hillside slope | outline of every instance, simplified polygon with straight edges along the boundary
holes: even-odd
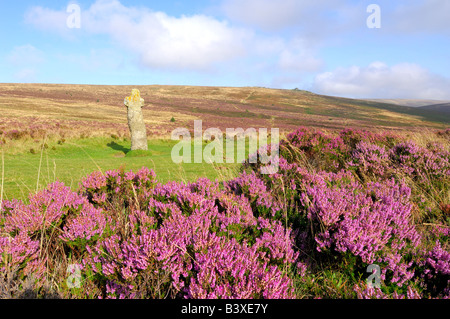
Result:
[[[423,99],[363,99],[365,100],[383,103],[398,105],[416,107],[420,107],[429,105],[446,103],[450,103],[450,101],[448,100],[443,100]]]
[[[319,95],[307,91],[271,89],[256,87],[242,87],[238,88],[224,87],[167,86],[153,85],[119,86],[31,84],[0,84],[0,131],[26,128],[30,126],[49,131],[53,129],[66,130],[68,135],[81,131],[88,135],[100,132],[127,134],[126,108],[123,104],[124,98],[130,94],[133,87],[141,90],[141,96],[145,99],[144,116],[150,135],[155,137],[168,136],[175,127],[193,128],[193,119],[203,119],[203,129],[210,127],[217,127],[221,129],[242,127],[267,128],[278,128],[282,131],[289,131],[301,126],[309,126],[330,129],[341,129],[347,127],[370,129],[399,129],[404,130],[441,129],[447,127],[450,122],[450,115],[437,111],[376,102]]]
[[[450,114],[450,101],[449,103],[445,103],[429,105],[421,107],[419,108],[427,111],[438,112],[441,114]]]

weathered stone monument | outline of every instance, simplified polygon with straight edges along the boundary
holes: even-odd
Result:
[[[133,89],[131,95],[125,98],[124,103],[128,110],[127,119],[128,117],[128,125],[130,130],[131,136],[131,150],[148,150],[148,146],[146,129],[141,108],[144,106],[144,99],[140,97],[140,91],[137,89]]]

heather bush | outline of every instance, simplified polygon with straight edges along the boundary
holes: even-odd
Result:
[[[339,135],[344,146],[336,148],[343,165],[337,166],[323,159],[327,156],[324,140],[331,141],[333,137],[304,128],[289,134],[286,141],[281,141],[279,170],[276,174],[259,176],[272,192],[272,196],[282,203],[283,213],[296,236],[296,244],[300,253],[300,260],[306,262],[313,273],[326,273],[328,269],[343,271],[354,284],[355,297],[383,297],[387,298],[444,297],[448,295],[450,280],[445,270],[448,264],[448,233],[450,222],[448,216],[444,216],[446,206],[441,204],[440,218],[432,218],[430,213],[436,201],[448,201],[444,194],[448,194],[449,176],[448,164],[449,154],[442,146],[436,143],[421,147],[390,134],[379,134],[345,129]],[[377,263],[382,269],[383,288],[379,292],[367,291],[361,288],[358,278],[363,277],[367,265]],[[246,162],[243,169],[257,171],[261,165]],[[423,227],[422,223],[439,227]],[[430,245],[431,240],[436,240],[436,245]]]
[[[450,254],[448,244],[448,231],[446,240],[442,244],[438,239],[431,248],[422,250],[418,256],[416,266],[416,272],[420,278],[422,287],[427,290],[432,297],[445,298],[450,298]]]
[[[81,181],[80,193],[87,197],[96,207],[104,207],[114,205],[119,209],[122,207],[137,206],[144,205],[149,195],[149,191],[157,182],[155,173],[145,167],[135,173],[131,171],[126,172],[122,169],[106,171],[104,174],[98,171],[93,173],[85,178]]]
[[[362,141],[356,144],[354,149],[351,155],[351,159],[347,163],[349,168],[355,168],[359,176],[364,179],[368,176],[375,176],[384,177],[387,175],[390,168],[389,164],[389,155],[384,147]]]
[[[1,230],[0,245],[0,252],[8,256],[6,263],[2,261],[0,265],[3,270],[7,266],[19,266],[24,275],[33,274],[38,278],[42,278],[49,269],[53,269],[60,257],[66,255],[63,238],[67,223],[80,214],[91,215],[95,208],[89,203],[86,198],[72,191],[61,183],[56,182],[49,185],[46,189],[31,196],[27,205],[18,200],[4,201],[0,219]]]
[[[226,183],[227,189],[238,195],[243,194],[249,201],[252,207],[253,214],[257,216],[269,217],[273,217],[282,210],[278,202],[273,198],[272,194],[265,184],[263,180],[259,179],[253,171],[249,173],[244,171],[236,178]]]
[[[407,186],[398,184],[392,180],[381,183],[370,182],[361,185],[350,172],[331,173],[323,172],[312,173],[296,168],[296,177],[292,172],[295,165],[280,161],[280,169],[290,166],[292,182],[283,184],[290,185],[289,190],[291,198],[289,205],[289,221],[297,236],[297,244],[307,263],[333,263],[337,260],[352,264],[349,271],[357,273],[363,271],[368,264],[376,263],[383,266],[382,277],[386,282],[395,283],[401,286],[404,282],[412,278],[414,273],[410,256],[417,248],[420,241],[420,237],[414,226],[411,215],[410,190]]]
[[[337,171],[343,167],[346,155],[348,153],[349,149],[341,137],[323,133],[322,132],[303,127],[300,128],[290,133],[286,137],[286,139],[280,142],[282,150],[284,148],[283,156],[286,156],[290,151],[292,154],[292,147],[303,152],[310,163],[319,169],[323,169],[327,167],[333,171]]]
[[[86,245],[101,231],[102,224],[95,219],[99,215],[99,211],[83,196],[71,190],[59,181],[51,184],[44,190],[30,196],[28,205],[16,200],[4,201],[0,215],[0,255],[4,258],[0,259],[0,271],[8,271],[8,269],[17,269],[16,274],[18,280],[27,281],[33,279],[36,292],[43,289],[50,281],[61,288],[61,294],[69,291],[65,279],[68,265],[80,262]]]
[[[347,128],[342,130],[338,133],[339,137],[343,140],[344,144],[349,145],[350,149],[354,149],[356,145],[360,142],[365,142],[382,146],[389,148],[393,147],[399,140],[403,140],[401,136],[393,132],[387,131],[377,132]]]
[[[446,151],[437,144],[429,144],[427,148],[417,146],[414,142],[406,142],[397,144],[391,151],[391,158],[392,162],[401,172],[410,175],[427,190],[427,184],[439,187],[447,185],[443,184],[449,181],[450,171],[450,152]]]
[[[90,252],[84,261],[84,267],[94,273],[99,282],[108,282],[109,288],[108,297],[123,297],[156,296],[162,289],[156,292],[149,285],[142,292],[143,282],[155,282],[160,275],[166,279],[158,281],[172,297],[193,298],[285,298],[294,296],[290,290],[291,280],[282,273],[282,267],[289,267],[296,261],[296,254],[292,247],[292,238],[287,230],[278,222],[253,215],[251,204],[246,197],[228,192],[217,184],[201,178],[197,183],[193,183],[186,185],[174,182],[156,185],[150,190],[148,207],[141,211],[129,212],[129,228],[135,230],[127,233],[118,231],[86,249]],[[271,203],[264,202],[265,208],[272,209]]]
[[[43,279],[56,268],[56,263],[64,261],[67,266],[70,262],[79,264],[82,271],[82,282],[87,292],[79,292],[78,297],[126,298],[293,298],[292,280],[285,271],[297,266],[291,231],[283,226],[280,221],[270,219],[271,214],[279,209],[266,191],[266,197],[255,197],[263,182],[249,189],[246,179],[238,179],[225,185],[202,179],[188,185],[172,182],[163,185],[156,182],[154,172],[144,168],[136,173],[117,170],[101,173],[95,172],[81,181],[79,192],[73,192],[61,183],[55,183],[30,198],[29,205],[15,200],[4,202],[1,218],[2,234],[0,241],[0,251],[6,258],[2,259],[1,267],[19,266],[21,278],[36,276]],[[64,284],[64,275],[60,273],[60,284]]]
[[[17,130],[13,129],[15,130],[11,130],[5,133],[5,137],[13,140],[17,140],[20,139],[28,134],[26,131]]]
[[[413,253],[420,240],[419,235],[415,229],[411,219],[411,206],[408,200],[410,193],[409,188],[390,182],[382,184],[378,183],[371,183],[364,188],[359,184],[355,182],[347,184],[339,182],[339,187],[335,187],[337,175],[315,185],[307,186],[301,201],[311,228],[317,229],[314,234],[308,234],[316,239],[316,250],[344,253],[349,252],[365,265],[376,263],[382,267],[381,279],[401,285],[415,274],[409,269],[412,263],[408,258],[409,254]]]
[[[448,223],[445,209],[450,200],[449,194],[450,190],[450,152],[445,150],[441,145],[435,143],[426,145],[428,147],[421,147],[410,141],[397,143],[390,151],[390,165],[395,171],[395,176],[400,177],[404,177],[407,181],[413,192],[414,201],[420,209],[420,218],[425,222]]]

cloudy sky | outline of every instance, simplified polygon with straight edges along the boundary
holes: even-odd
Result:
[[[450,99],[450,0],[372,0],[368,1],[346,0],[198,0],[191,1],[97,0],[62,1],[50,0],[30,0],[12,1],[0,0],[0,10],[3,14],[0,23],[0,83],[25,82],[83,84],[128,84],[135,85],[158,84],[222,86],[258,86],[287,89],[298,88],[324,94],[357,98],[397,98]]]

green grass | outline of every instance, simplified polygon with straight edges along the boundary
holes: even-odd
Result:
[[[130,151],[130,141],[111,138],[98,137],[94,138],[67,140],[62,145],[55,142],[47,141],[48,148],[35,147],[35,154],[32,154],[27,147],[17,152],[18,147],[4,147],[4,164],[3,199],[15,199],[27,200],[28,194],[44,188],[50,183],[59,180],[76,191],[82,178],[97,170],[104,172],[108,170],[122,168],[135,171],[145,166],[156,171],[158,181],[164,183],[171,180],[184,182],[193,181],[200,177],[222,180],[235,176],[240,164],[227,164],[189,163],[175,164],[171,158],[172,147],[178,142],[170,140],[149,140],[149,152]],[[22,141],[13,141],[17,144]]]

